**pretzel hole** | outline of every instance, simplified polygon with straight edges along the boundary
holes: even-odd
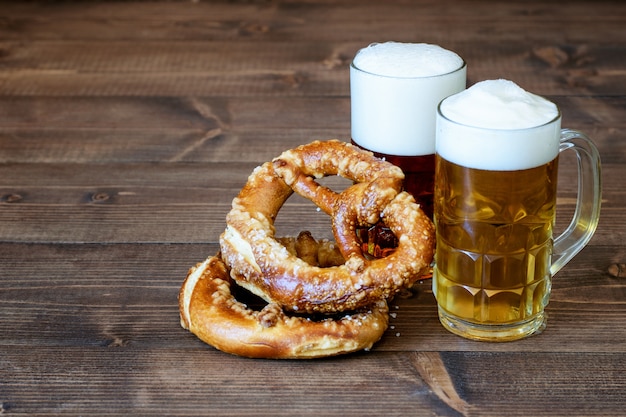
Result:
[[[287,200],[276,217],[274,225],[277,235],[288,236],[296,236],[303,225],[297,221],[304,215],[312,210],[318,211],[319,215],[313,218],[313,223],[307,224],[309,228],[324,231],[319,237],[334,241],[332,230],[332,219],[315,205],[315,203],[294,193]],[[383,258],[394,252],[398,245],[398,239],[388,226],[381,221],[376,224],[357,227],[355,232],[359,241],[363,255],[369,258]],[[332,190],[339,194],[352,185],[353,181],[340,176],[328,176],[314,179],[319,184]]]
[[[383,258],[388,256],[394,252],[398,245],[398,239],[391,229],[385,225],[383,221],[381,221],[372,226],[356,228],[357,237],[361,243],[361,250],[364,255],[368,255],[374,258]]]
[[[276,216],[274,224],[276,236],[297,236],[304,226],[311,230],[316,230],[316,238],[322,239],[335,240],[332,232],[332,220],[330,216],[325,213],[310,200],[294,193],[286,201]],[[325,176],[314,180],[319,184],[330,189],[336,193],[340,193],[354,183],[350,180],[339,176]],[[300,221],[303,217],[307,217],[308,222],[305,226]],[[310,215],[312,212],[317,214],[314,216]]]
[[[235,300],[243,304],[249,309],[253,311],[260,312],[264,310],[269,305],[268,302],[232,281],[231,280],[230,290],[232,295]],[[309,321],[316,322],[321,322],[327,320],[340,320],[344,317],[366,311],[368,310],[362,308],[358,310],[329,313],[299,313],[282,309],[282,313],[287,317],[305,318]]]

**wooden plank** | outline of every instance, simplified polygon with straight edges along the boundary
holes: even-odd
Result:
[[[155,143],[147,151],[159,152],[166,144],[180,152],[196,143],[203,145],[203,141],[218,147],[234,139],[233,145],[241,145],[241,139],[247,139],[246,146],[258,145],[254,135],[261,135],[262,146],[275,146],[274,152],[281,151],[294,142],[290,134],[297,135],[305,143],[317,138],[317,132],[326,133],[321,139],[334,137],[349,141],[350,130],[350,101],[348,97],[336,98],[277,98],[269,101],[265,98],[169,97],[156,98],[142,97],[0,97],[0,109],[4,116],[0,123],[0,139],[10,148],[21,148],[20,135],[29,132],[39,132],[59,139],[59,131],[79,129],[83,131],[84,140],[92,142],[99,139],[104,145],[118,133],[121,140],[129,139],[127,146],[132,146],[134,134],[139,137],[155,134]],[[614,148],[624,148],[621,142],[614,143],[608,136],[615,137],[624,125],[622,114],[626,101],[625,97],[582,97],[548,96],[562,109],[564,126],[588,131],[601,146],[606,138]],[[168,142],[167,133],[181,142]],[[87,139],[88,130],[94,130],[94,137]],[[108,135],[101,138],[95,134],[103,131]],[[172,154],[169,159],[177,159]],[[41,143],[36,146],[47,146]]]
[[[18,347],[5,347],[5,366],[13,372],[3,375],[3,407],[7,412],[34,416],[54,414],[121,415],[125,414],[195,416],[211,413],[222,415],[288,416],[299,415],[398,416],[433,413],[444,416],[475,415],[500,416],[504,413],[515,416],[572,415],[600,416],[620,415],[626,402],[619,388],[625,384],[626,357],[622,354],[514,353],[417,353],[359,354],[337,360],[332,359],[298,362],[298,378],[284,379],[284,375],[292,372],[294,364],[288,361],[254,361],[230,356],[200,348],[176,349],[163,348],[145,352],[131,346],[78,348]],[[610,383],[600,378],[611,375]],[[344,381],[352,381],[348,388]],[[110,364],[106,369],[100,363]],[[224,376],[223,369],[230,369]]]
[[[197,41],[147,41],[143,42],[111,41],[98,44],[86,41],[71,41],[59,42],[33,41],[8,43],[4,47],[4,67],[0,74],[0,94],[14,96],[173,96],[197,96],[210,95],[240,97],[264,95],[275,96],[347,96],[349,92],[349,63],[357,50],[365,45],[361,43],[343,43],[338,45],[327,42],[281,42],[263,43],[244,41],[234,43]],[[455,51],[467,60],[469,85],[484,79],[508,78],[541,95],[580,95],[580,91],[604,95],[623,95],[626,90],[626,79],[623,64],[624,48],[621,44],[541,45],[529,49],[526,42],[498,42],[487,48],[463,41],[449,43],[444,46]],[[254,67],[247,64],[251,56],[256,57]],[[47,64],[38,65],[41,60]]]
[[[110,349],[101,348],[83,349],[33,349],[30,354],[39,359],[34,361],[26,358],[22,349],[9,348],[8,352],[17,360],[7,365],[16,367],[18,371],[6,377],[3,387],[11,411],[31,415],[42,413],[63,413],[69,410],[74,413],[103,415],[144,413],[148,415],[160,414],[181,416],[214,414],[225,415],[291,415],[334,414],[340,409],[344,415],[361,415],[361,406],[374,391],[381,398],[371,403],[373,413],[381,413],[386,410],[423,412],[432,407],[446,413],[447,406],[431,393],[410,367],[402,369],[407,363],[397,357],[394,366],[383,366],[383,361],[373,361],[366,355],[355,356],[343,362],[346,367],[343,378],[336,378],[337,363],[333,360],[313,361],[304,364],[299,382],[285,380],[280,376],[294,367],[290,362],[260,361],[255,362],[223,355],[203,349],[161,349],[145,354],[135,349],[122,347]],[[74,353],[75,360],[71,363],[50,363],[49,358],[63,352]],[[250,391],[245,397],[238,393],[250,386],[264,386],[264,391]],[[103,361],[113,364],[108,370],[92,365]],[[344,378],[353,380],[358,388],[345,388]],[[404,383],[390,383],[397,378],[408,378]],[[412,392],[419,401],[408,403]],[[222,373],[224,368],[231,370],[227,376]]]
[[[29,345],[57,347],[68,346],[105,346],[117,344],[147,351],[168,347],[184,348],[201,347],[194,338],[179,326],[177,299],[178,291],[189,268],[209,256],[217,253],[218,247],[215,243],[197,244],[66,244],[0,243],[0,259],[3,269],[0,279],[0,308],[9,320],[3,322],[1,346]],[[390,327],[373,352],[421,351],[556,352],[609,352],[626,354],[626,328],[614,324],[626,320],[626,286],[622,279],[609,276],[606,269],[621,256],[606,250],[612,246],[591,245],[585,249],[586,256],[578,256],[554,278],[552,300],[548,307],[548,329],[541,335],[513,343],[485,343],[469,341],[450,334],[439,324],[435,302],[428,280],[415,285],[412,290],[396,297],[391,306]]]
[[[66,164],[0,164],[0,238],[11,241],[108,242],[215,242],[225,227],[225,217],[230,209],[232,199],[236,196],[256,163],[212,163],[208,164],[188,163]],[[622,164],[605,164],[603,188],[605,196],[600,225],[591,244],[619,244],[626,241],[626,227],[622,213],[626,195],[620,173],[624,170]],[[293,195],[281,210],[276,223],[279,234],[296,235],[302,228],[300,221],[304,216],[311,221],[306,227],[319,237],[330,237],[330,225],[328,216],[316,211],[316,207],[308,201]],[[575,170],[573,164],[562,164],[562,173],[560,185],[558,227],[564,227],[569,220],[576,196]],[[339,192],[345,185],[344,181],[335,180],[323,182]]]
[[[233,162],[252,167],[277,156],[285,150],[316,140],[324,140],[336,138],[347,141],[350,136],[349,126],[324,127],[322,122],[320,126],[284,127],[261,126],[248,128],[244,125],[232,128],[188,128],[182,123],[160,128],[134,128],[130,126],[115,126],[107,129],[104,120],[92,128],[71,126],[43,129],[27,127],[0,128],[0,141],[2,148],[0,163],[71,163],[75,164],[130,163],[157,163],[161,164],[186,162],[191,163],[218,163]],[[147,108],[135,110],[136,120],[146,119]],[[610,133],[601,128],[597,135],[600,139]]]
[[[107,3],[83,5],[22,4],[13,2],[3,2],[6,24],[0,27],[2,39],[22,39],[26,33],[30,39],[59,40],[89,39],[94,41],[113,40],[225,40],[246,39],[275,41],[290,40],[354,40],[368,43],[382,39],[372,39],[373,34],[385,34],[387,40],[445,42],[469,40],[474,42],[495,39],[502,41],[525,39],[532,42],[550,39],[559,43],[597,41],[601,42],[624,35],[623,17],[624,4],[614,1],[597,1],[591,9],[584,3],[573,3],[564,8],[557,3],[509,2],[503,7],[490,1],[473,1],[470,8],[456,3],[387,1],[383,4],[375,1],[331,1],[255,3],[248,4],[224,2],[176,2],[153,4],[149,2],[119,3],[113,7]],[[528,30],[529,26],[538,26],[541,30]],[[464,30],[456,30],[461,24]],[[580,30],[588,27],[594,30]],[[329,30],[319,30],[320,26]]]

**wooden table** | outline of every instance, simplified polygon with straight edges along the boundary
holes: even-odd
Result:
[[[504,2],[436,0],[406,1],[277,0],[273,1],[101,2],[1,2],[0,15],[0,414],[13,416],[222,415],[460,416],[626,415],[626,278],[609,274],[609,266],[626,262],[626,3],[619,1],[577,1],[564,4],[542,0]],[[603,208],[599,227],[589,246],[554,278],[547,331],[523,341],[501,344],[470,342],[446,332],[439,323],[429,281],[415,285],[412,297],[395,299],[390,328],[372,351],[313,361],[249,360],[218,352],[180,327],[176,295],[189,267],[216,252],[230,203],[254,167],[287,149],[316,139],[350,139],[349,62],[360,47],[382,40],[435,43],[458,52],[468,62],[468,85],[489,78],[507,78],[558,103],[563,112],[563,126],[584,130],[595,139],[603,158]],[[330,235],[327,218],[304,203],[287,203],[278,231],[290,235],[305,226],[319,237]],[[573,165],[567,162],[560,176],[559,225],[567,223],[576,193]]]

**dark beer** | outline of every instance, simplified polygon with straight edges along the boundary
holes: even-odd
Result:
[[[373,152],[376,156],[389,162],[401,168],[406,176],[403,184],[404,189],[412,195],[425,213],[432,219],[433,215],[433,203],[435,160],[435,155],[409,156],[388,155],[380,152]],[[362,243],[362,250],[377,258],[384,257],[397,246],[397,240],[394,234],[383,223],[379,223],[368,228],[358,228],[357,233]],[[353,139],[352,143],[358,146]]]
[[[414,43],[385,42],[370,45],[357,53],[350,67],[351,115],[351,130],[353,143],[400,167],[405,174],[404,189],[411,193],[427,215],[432,218],[433,210],[432,203],[434,180],[435,126],[436,107],[442,99],[464,89],[466,84],[466,64],[460,56],[437,45]],[[358,231],[362,237],[364,250],[375,256],[384,255],[396,245],[395,237],[384,225],[379,224]]]
[[[425,213],[432,219],[433,215],[433,200],[434,186],[435,158],[435,154],[414,156],[407,156],[391,155],[379,152],[373,152],[376,156],[389,162],[401,168],[405,174],[404,189],[412,195]]]

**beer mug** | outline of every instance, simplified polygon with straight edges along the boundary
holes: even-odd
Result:
[[[421,43],[386,42],[372,44],[358,51],[350,67],[351,109],[351,131],[353,143],[400,167],[405,174],[404,186],[432,219],[432,205],[434,174],[435,132],[435,117],[437,106],[442,99],[466,88],[466,65],[462,58],[455,53],[436,45]]]
[[[549,300],[552,276],[567,264],[590,240],[598,224],[601,198],[599,153],[591,140],[581,132],[561,128],[561,116],[557,107],[546,99],[527,92],[508,80],[489,80],[477,84],[463,92],[444,99],[439,106],[437,116],[435,195],[434,199],[437,242],[432,285],[437,302],[440,322],[451,332],[470,339],[489,341],[506,341],[520,339],[543,330],[546,322],[545,308]],[[555,219],[559,152],[570,150],[576,153],[578,164],[578,192],[575,212],[569,225],[559,236],[553,237]]]

